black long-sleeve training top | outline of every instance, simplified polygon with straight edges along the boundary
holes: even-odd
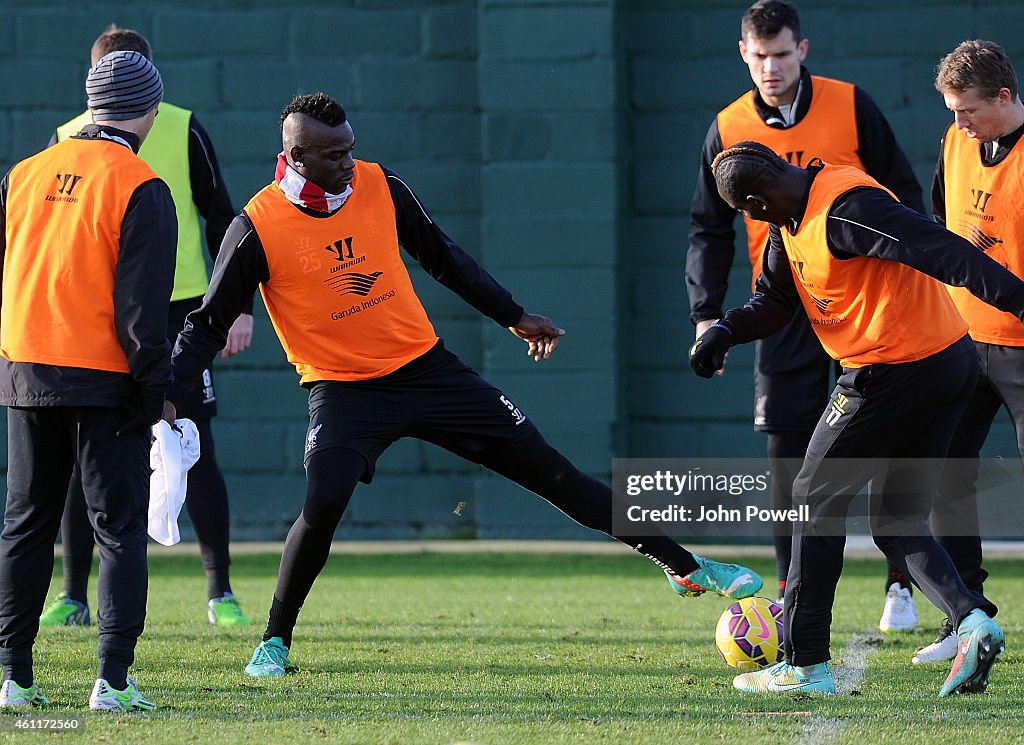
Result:
[[[1024,283],[962,238],[894,199],[880,188],[859,187],[838,196],[829,210],[826,232],[829,251],[839,261],[858,256],[900,262],[944,283],[968,288],[973,294],[997,307],[1020,317],[1024,309]],[[742,307],[729,310],[724,317],[733,332],[732,344],[744,343],[769,336],[784,327],[801,303],[778,226],[772,225],[762,273],[757,282],[754,296]],[[810,167],[813,176],[818,170]],[[795,226],[803,219],[802,213]]]
[[[168,399],[177,406],[216,354],[223,348],[228,329],[260,284],[271,280],[264,246],[244,210],[232,222],[228,229],[215,265],[209,289],[200,308],[190,314],[186,328],[175,346],[173,363],[174,381],[168,393]],[[395,211],[397,234],[401,245],[433,278],[453,291],[468,303],[500,325],[507,327],[517,325],[523,314],[523,308],[514,301],[510,292],[501,285],[453,240],[438,227],[409,186],[393,171],[383,167]],[[323,213],[295,206],[311,217],[326,217]]]

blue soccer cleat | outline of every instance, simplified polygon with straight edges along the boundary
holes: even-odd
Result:
[[[748,568],[740,565],[720,563],[694,554],[693,556],[699,567],[684,577],[679,576],[668,570],[666,574],[673,590],[681,596],[696,597],[707,591],[711,591],[728,598],[736,600],[755,595],[761,588],[764,582],[759,574]]]
[[[938,695],[942,697],[957,693],[975,693],[982,692],[986,689],[992,667],[1005,648],[1005,636],[999,625],[980,609],[975,609],[961,622],[957,630],[958,648],[949,674]]]

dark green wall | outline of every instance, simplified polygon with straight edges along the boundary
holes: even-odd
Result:
[[[211,135],[237,207],[270,179],[279,143],[277,113],[294,94],[322,89],[344,102],[357,136],[359,157],[384,163],[407,178],[442,227],[499,278],[529,310],[550,315],[569,332],[552,362],[534,366],[520,343],[414,268],[416,287],[447,344],[524,408],[551,441],[588,472],[606,479],[614,456],[759,455],[764,443],[750,428],[750,349],[734,350],[727,377],[704,384],[689,373],[684,356],[692,338],[682,277],[689,204],[699,147],[711,116],[750,84],[736,50],[739,18],[747,3],[724,0],[659,1],[555,0],[206,2],[155,0],[142,4],[0,0],[0,169],[43,147],[54,127],[81,110],[90,43],[110,21],[142,31],[152,42],[169,101],[193,108]],[[1024,13],[1015,3],[865,2],[802,3],[812,71],[858,82],[873,95],[889,117],[923,181],[929,177],[940,133],[948,116],[930,85],[936,59],[962,38],[990,35],[1024,58],[1002,30],[1020,28]],[[232,499],[235,538],[281,538],[300,507],[304,492],[301,456],[305,430],[305,399],[260,307],[254,348],[217,368],[221,414],[214,425]],[[402,440],[381,459],[373,488],[358,490],[339,537],[590,537],[539,499],[428,444]],[[739,303],[750,272],[739,262],[732,278],[732,298]],[[1012,453],[1012,434],[1001,424],[992,441]]]
[[[693,338],[682,272],[699,148],[716,112],[752,86],[747,70],[738,53],[739,21],[749,2],[706,0],[682,4],[668,0],[639,0],[625,4],[627,87],[623,106],[629,117],[629,198],[624,220],[623,265],[631,278],[625,315],[628,369],[624,379],[629,420],[629,452],[633,457],[714,456],[758,456],[764,453],[765,436],[752,431],[752,347],[731,350],[725,376],[704,382],[690,374],[684,357]],[[933,86],[934,68],[941,57],[966,38],[987,38],[999,41],[1020,64],[1024,64],[1024,41],[1015,31],[1024,19],[1024,8],[1013,2],[886,2],[879,0],[816,2],[797,2],[810,50],[805,64],[814,73],[855,82],[872,96],[887,117],[928,195],[940,138],[951,117]],[[749,296],[750,269],[741,244],[731,276],[728,307],[741,303]],[[1016,456],[1015,438],[1007,416],[1001,414],[986,445],[986,454]]]

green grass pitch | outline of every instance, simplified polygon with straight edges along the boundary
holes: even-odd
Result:
[[[282,679],[255,680],[241,672],[258,640],[274,585],[278,556],[265,554],[239,556],[234,563],[234,588],[255,623],[250,629],[221,630],[205,625],[204,582],[197,557],[152,554],[148,624],[133,669],[144,692],[161,707],[150,715],[120,716],[88,713],[86,700],[95,676],[95,627],[43,630],[36,647],[36,677],[54,703],[37,714],[83,717],[79,732],[60,735],[14,732],[5,716],[0,742],[180,743],[194,741],[264,744],[326,742],[409,745],[463,742],[491,745],[586,743],[662,744],[719,742],[814,743],[1012,743],[1024,738],[1023,560],[990,560],[989,594],[998,604],[1008,643],[986,694],[937,699],[949,666],[911,666],[912,650],[930,641],[942,618],[918,592],[921,631],[882,637],[876,626],[883,601],[881,560],[849,560],[839,587],[832,638],[834,663],[849,692],[838,697],[746,696],[731,688],[732,673],[713,650],[714,624],[728,602],[718,597],[678,599],[655,567],[624,549],[622,556],[476,554],[334,555],[300,617],[291,657],[301,671]],[[747,560],[767,577],[774,576],[769,559]]]

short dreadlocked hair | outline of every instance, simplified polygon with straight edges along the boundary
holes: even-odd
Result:
[[[1018,81],[1010,58],[1002,47],[994,42],[982,40],[971,40],[962,42],[939,62],[936,71],[935,87],[941,93],[951,92],[962,93],[974,87],[980,96],[988,100],[996,99],[1000,88],[1007,88],[1010,92],[1012,100],[1016,100],[1018,95]]]
[[[347,121],[347,116],[343,107],[328,95],[322,92],[296,96],[281,112],[280,121],[282,128],[285,119],[292,113],[300,113],[308,116],[331,127],[337,127]]]
[[[769,191],[788,167],[787,162],[766,146],[758,142],[750,141],[743,141],[718,153],[711,166],[719,192],[727,201],[734,205],[742,205],[750,194],[763,194]]]

